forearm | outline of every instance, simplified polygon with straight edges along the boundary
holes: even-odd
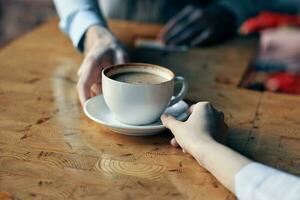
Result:
[[[214,141],[213,141],[199,145],[193,154],[195,158],[199,163],[201,165],[214,175],[224,186],[234,193],[235,191],[234,186],[234,182],[235,176],[243,167],[252,162],[252,161],[242,155],[235,152],[229,148],[225,146]]]
[[[87,29],[85,36],[84,43],[83,42],[84,50],[85,55],[92,47],[95,43],[99,42],[104,43],[102,42],[107,43],[112,42],[114,39],[114,37],[109,30],[102,26],[98,25],[93,25]]]
[[[258,163],[253,162],[240,154],[221,144],[216,142],[213,138],[223,138],[220,134],[224,132],[227,128],[224,122],[224,115],[213,107],[209,102],[199,102],[190,108],[191,114],[186,122],[179,122],[174,117],[163,115],[161,119],[164,125],[171,130],[175,137],[177,145],[173,143],[174,137],[170,143],[175,146],[179,145],[188,152],[205,168],[210,172],[227,188],[237,195],[238,199],[249,200],[272,200],[287,199],[300,200],[300,178],[263,165]]]
[[[223,145],[214,141],[199,143],[198,147],[193,151],[193,155],[198,162],[218,179],[221,183],[238,197],[238,199],[249,200],[278,200],[283,199],[300,200],[300,181],[299,177],[294,176],[270,167],[254,162]]]

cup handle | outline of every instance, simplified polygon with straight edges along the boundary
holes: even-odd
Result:
[[[186,80],[182,77],[180,76],[176,76],[174,80],[174,83],[177,84],[179,83],[183,85],[182,86],[180,92],[173,98],[171,100],[169,104],[169,106],[172,106],[180,101],[184,98],[186,94],[188,89],[188,85]]]

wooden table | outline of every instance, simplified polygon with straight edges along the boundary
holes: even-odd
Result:
[[[11,43],[0,51],[0,192],[0,199],[12,198],[25,199],[208,199],[235,199],[234,195],[227,190],[209,173],[197,164],[194,159],[169,145],[170,133],[166,132],[157,136],[147,137],[133,137],[116,134],[88,119],[83,113],[78,103],[75,87],[76,81],[76,72],[82,60],[82,56],[76,52],[69,41],[57,28],[57,18]],[[196,49],[186,53],[163,53],[144,51],[133,51],[132,60],[160,64],[169,67],[177,73],[186,77],[191,85],[186,99],[191,102],[209,100],[226,113],[226,120],[230,127],[228,145],[255,160],[295,174],[300,174],[300,97],[264,92],[257,92],[239,88],[239,84],[255,51],[255,42],[251,40],[235,40],[226,44],[210,48]],[[110,25],[112,29],[125,43],[130,44],[137,37],[153,37],[161,26],[112,21]]]

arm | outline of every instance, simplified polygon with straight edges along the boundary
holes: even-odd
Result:
[[[70,37],[75,47],[84,52],[84,59],[78,71],[78,81],[76,86],[79,99],[82,105],[91,97],[101,92],[101,72],[103,68],[112,64],[124,62],[126,54],[122,46],[115,37],[108,29],[100,11],[98,5],[97,0],[54,0],[55,5],[61,20],[60,25],[61,29]]]
[[[203,102],[195,105],[190,108],[190,112],[191,114],[189,118],[186,122],[180,122],[176,120],[171,116],[162,116],[162,123],[171,130],[175,137],[172,139],[171,144],[174,146],[181,146],[184,150],[186,152],[190,153],[198,162],[202,166],[212,173],[223,185],[233,192],[234,192],[234,176],[238,171],[251,162],[250,160],[235,152],[218,142],[224,142],[225,138],[225,134],[227,127],[224,121],[224,115],[215,110],[208,102]]]
[[[83,39],[85,34],[89,27],[94,25],[98,25],[106,28],[106,23],[98,7],[98,4],[96,0],[54,0],[54,4],[57,10],[58,14],[60,18],[60,23],[59,25],[62,31],[68,35],[72,41],[74,46],[83,51]]]
[[[216,177],[217,177],[220,182],[233,193],[235,192],[234,185],[234,178],[237,173],[244,167],[252,162],[245,157],[235,152],[229,148],[216,142],[211,142],[209,143],[201,144],[193,151],[193,155],[200,165],[201,165],[209,171]]]
[[[264,200],[289,199],[300,199],[300,179],[274,169],[255,163],[242,155],[219,143],[224,140],[224,133],[226,129],[226,125],[224,122],[223,114],[214,109],[208,102],[203,102],[191,107],[191,114],[189,118],[186,122],[180,122],[169,116],[162,116],[162,120],[164,125],[171,130],[175,137],[171,141],[172,146],[181,146],[184,150],[192,155],[198,162],[215,176],[223,185],[236,194],[239,199],[255,200],[256,199]]]

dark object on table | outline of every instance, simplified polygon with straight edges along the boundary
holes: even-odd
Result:
[[[265,87],[264,83],[258,82],[256,83],[252,83],[247,86],[248,89],[259,91],[265,91],[266,90]]]

